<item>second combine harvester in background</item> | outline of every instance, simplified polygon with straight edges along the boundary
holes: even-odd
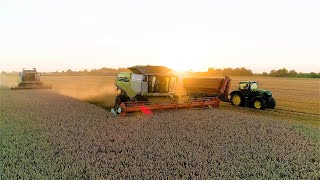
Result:
[[[30,89],[52,89],[52,86],[50,85],[46,85],[40,80],[40,76],[38,72],[37,72],[35,68],[28,70],[27,71],[24,67],[21,73],[19,73],[19,77],[18,86],[15,86],[11,87],[11,90],[15,90]]]
[[[113,114],[117,114],[124,115],[130,112],[137,112],[146,110],[148,111],[157,110],[199,107],[218,107],[220,102],[217,96],[203,97],[191,97],[185,100],[179,100],[176,91],[178,83],[178,77],[169,68],[162,66],[136,66],[128,68],[131,72],[120,72],[116,78],[115,84],[120,93],[116,98],[115,103],[115,107],[111,110]],[[214,78],[213,81],[218,80],[218,83],[212,83],[220,87],[210,87],[219,89],[217,93],[219,95],[228,95],[228,93],[230,78],[220,79]]]

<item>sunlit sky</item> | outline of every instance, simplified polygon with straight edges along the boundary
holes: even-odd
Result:
[[[244,67],[249,68],[256,72],[261,72],[284,67],[304,72],[320,72],[320,0],[225,0],[192,1],[184,0],[160,0],[156,1],[148,0],[116,0],[112,1],[104,0],[99,1],[93,0],[87,1],[77,0],[73,1],[63,0],[0,0],[0,71],[19,71],[24,67],[29,68],[36,67],[40,71],[60,71],[69,69],[78,70],[106,67],[126,67],[134,65],[164,65],[180,71],[187,70],[205,70],[209,67],[221,68],[230,67]]]

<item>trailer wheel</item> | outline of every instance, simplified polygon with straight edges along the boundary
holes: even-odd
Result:
[[[243,106],[244,103],[242,102],[244,101],[242,97],[239,93],[233,93],[231,96],[231,101],[232,105],[239,106]]]
[[[262,99],[255,99],[253,102],[253,106],[254,108],[263,110],[266,109],[266,101]]]

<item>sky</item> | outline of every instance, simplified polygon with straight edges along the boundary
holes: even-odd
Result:
[[[99,1],[95,0],[86,1],[78,0],[73,1],[67,0],[0,0],[0,71],[21,71],[23,67],[30,68],[36,67],[40,72],[72,69],[78,70],[108,67],[116,68],[137,65],[164,65],[179,71],[191,70],[198,71],[205,71],[209,67],[220,68],[233,67],[246,67],[256,72],[260,72],[283,68],[294,69],[300,72],[320,72],[320,0],[227,0],[223,1],[219,0],[157,0],[116,0],[112,1],[104,0]]]

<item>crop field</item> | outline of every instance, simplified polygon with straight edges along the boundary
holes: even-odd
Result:
[[[12,91],[7,87],[16,84],[16,76],[2,76],[0,86],[0,179],[45,179],[52,178],[75,179],[139,178],[148,179],[170,178],[215,179],[219,178],[236,179],[319,179],[320,172],[320,79],[303,79],[252,77],[232,77],[232,89],[237,88],[237,82],[241,80],[252,80],[259,81],[263,89],[271,90],[277,102],[276,109],[263,111],[247,108],[231,106],[227,103],[222,103],[221,107],[216,109],[203,109],[158,111],[149,116],[138,113],[121,118],[112,116],[108,107],[112,107],[116,93],[113,85],[114,77],[100,76],[42,76],[43,82],[53,85],[53,90],[22,90]],[[183,94],[183,88],[178,90]]]

